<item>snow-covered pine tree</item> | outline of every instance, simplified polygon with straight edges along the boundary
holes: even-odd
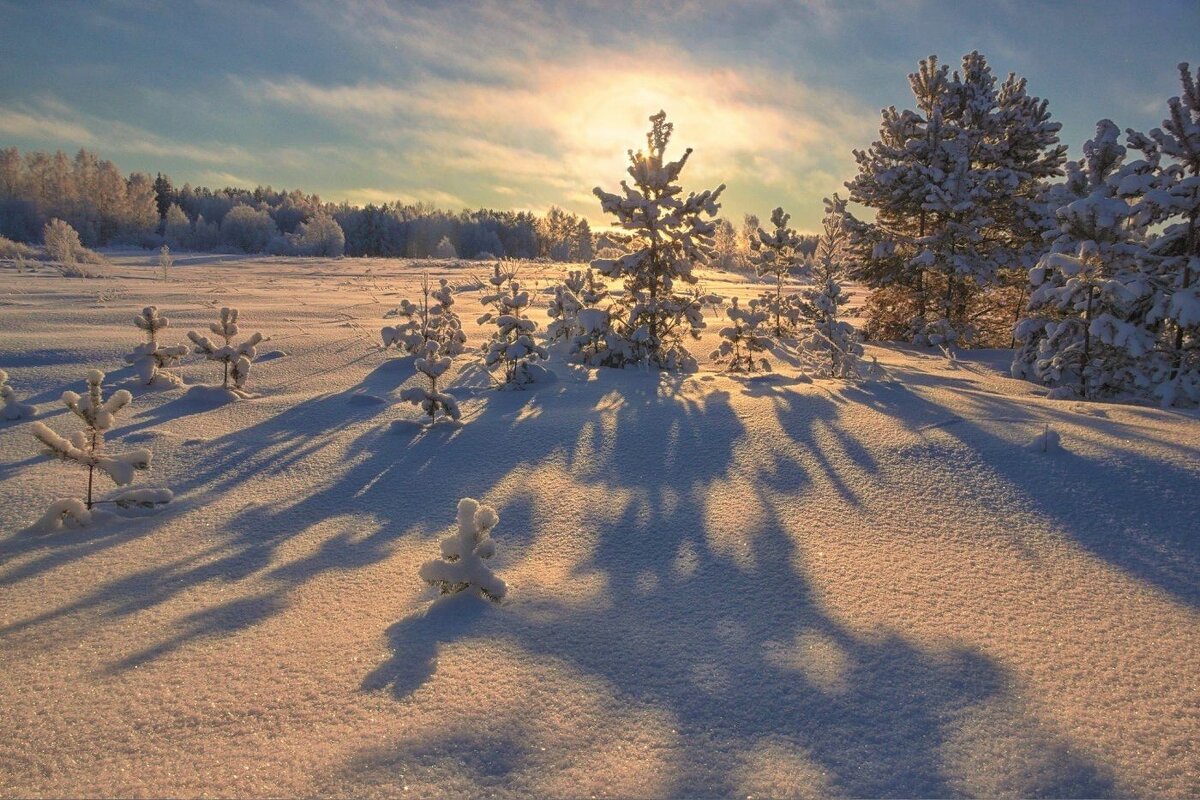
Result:
[[[783,294],[784,281],[804,265],[805,259],[799,248],[800,242],[796,231],[787,226],[791,216],[778,206],[772,213],[771,220],[773,231],[758,228],[756,237],[750,241],[755,269],[760,277],[772,276],[775,280],[775,291],[764,293],[759,303],[768,310],[772,318],[772,332],[775,337],[780,338],[793,332],[799,321],[797,304]]]
[[[180,359],[188,353],[188,347],[184,345],[162,345],[157,340],[157,333],[169,326],[169,319],[159,314],[155,306],[146,306],[141,314],[133,318],[134,324],[146,333],[147,341],[136,347],[133,352],[125,357],[126,362],[133,365],[144,385],[163,385],[178,386],[183,382],[181,377],[166,370],[179,364]]]
[[[758,370],[771,371],[769,359],[758,356],[767,350],[772,342],[768,329],[772,316],[772,310],[760,299],[751,299],[746,307],[741,307],[735,295],[726,313],[730,323],[718,332],[722,340],[709,357],[716,363],[727,362],[727,371],[741,371],[752,372]]]
[[[173,264],[173,259],[171,255],[169,246],[164,243],[160,249],[158,259],[158,266],[160,274],[160,278],[165,281],[169,278],[169,271]]]
[[[1129,146],[1141,151],[1144,158],[1124,177],[1118,193],[1130,199],[1137,220],[1160,231],[1149,244],[1146,259],[1153,295],[1146,321],[1147,327],[1157,331],[1158,349],[1165,356],[1150,377],[1156,397],[1165,405],[1200,403],[1200,207],[1200,70],[1194,77],[1187,62],[1179,65],[1182,88],[1181,96],[1168,100],[1169,117],[1147,135],[1128,129]]]
[[[522,315],[531,302],[528,292],[522,290],[515,271],[504,271],[497,262],[490,280],[494,291],[480,299],[482,304],[493,307],[478,318],[478,324],[494,323],[498,328],[484,348],[484,364],[490,370],[500,367],[503,371],[503,378],[500,382],[501,389],[521,388],[536,381],[535,361],[548,359],[548,351],[534,340],[533,333],[537,327],[536,322]]]
[[[988,325],[988,340],[1001,338],[1020,295],[1009,275],[1029,266],[1038,256],[1037,197],[1047,178],[1060,174],[1065,151],[1056,138],[1059,125],[1051,121],[1044,101],[1027,94],[1024,81],[1011,74],[997,91],[996,81],[983,56],[976,52],[964,56],[961,71],[953,74],[932,55],[909,78],[918,109],[898,111],[893,106],[884,111],[879,139],[864,151],[855,151],[859,174],[847,184],[851,200],[876,209],[876,219],[868,224],[850,218],[845,225],[857,255],[855,277],[873,289],[867,307],[869,333],[878,338],[906,338],[921,343],[953,344],[970,336],[981,321]],[[1008,305],[1008,316],[993,309]]]
[[[395,346],[404,353],[414,355],[424,353],[426,343],[432,341],[439,345],[439,350],[443,355],[453,357],[464,352],[467,338],[462,329],[461,321],[454,309],[454,291],[446,279],[440,279],[437,289],[431,288],[427,275],[423,274],[421,281],[421,295],[416,303],[403,299],[397,308],[386,316],[403,318],[403,322],[396,326],[385,326],[380,330],[384,348]]]
[[[97,469],[110,477],[117,486],[125,486],[132,482],[135,472],[148,469],[152,458],[151,450],[140,448],[118,454],[108,454],[105,449],[104,436],[113,426],[117,414],[133,400],[131,394],[124,390],[117,391],[106,401],[102,395],[103,372],[91,369],[86,376],[88,391],[83,397],[69,390],[62,395],[63,404],[84,422],[85,430],[75,432],[68,438],[62,437],[41,422],[33,423],[32,434],[45,446],[44,455],[76,463],[88,469],[88,480],[85,500],[71,499],[55,501],[34,528],[52,531],[64,526],[81,527],[92,521],[94,506],[98,503],[112,503],[121,508],[152,507],[168,502],[172,496],[169,490],[161,489],[128,490],[103,501],[94,500],[94,478]]]
[[[617,259],[597,259],[591,265],[604,276],[624,280],[624,295],[618,300],[624,310],[611,316],[616,330],[627,345],[606,351],[606,364],[619,367],[627,362],[645,362],[664,369],[695,369],[696,362],[684,345],[685,334],[698,339],[700,329],[704,328],[703,303],[705,299],[699,292],[679,292],[678,284],[695,285],[694,265],[706,263],[713,253],[719,197],[725,185],[682,198],[678,178],[692,151],[690,147],[678,161],[666,162],[663,157],[674,128],[662,111],[650,117],[651,128],[647,135],[647,151],[629,152],[631,185],[622,180],[620,194],[609,193],[598,187],[594,189],[604,212],[615,216],[619,226],[629,234],[626,253]]]
[[[8,384],[9,374],[0,368],[0,418],[7,420],[15,420],[33,417],[36,409],[32,405],[20,402],[17,398],[14,391]]]
[[[813,287],[803,293],[802,310],[810,325],[802,339],[802,348],[806,354],[809,367],[815,375],[836,378],[862,378],[867,375],[862,362],[863,349],[859,332],[850,324],[840,319],[840,310],[846,299],[841,286],[851,252],[848,246],[850,235],[844,224],[846,217],[846,201],[835,195],[825,201],[826,211],[813,263]]]
[[[495,554],[495,544],[490,534],[500,520],[494,509],[471,498],[464,498],[459,501],[457,509],[457,531],[441,541],[442,558],[426,562],[419,568],[419,577],[427,583],[437,587],[443,595],[474,589],[489,600],[499,602],[507,592],[507,584],[488,568],[484,562]]]
[[[223,382],[222,387],[238,396],[246,396],[244,388],[253,360],[257,354],[256,346],[264,340],[262,333],[256,332],[240,344],[233,344],[233,339],[239,332],[238,322],[239,311],[235,308],[226,307],[221,309],[219,322],[210,323],[210,331],[223,339],[224,344],[219,345],[207,337],[195,331],[188,331],[188,337],[195,345],[194,353],[203,355],[209,360],[222,362],[224,366]],[[230,386],[231,377],[234,385]]]
[[[1028,274],[1032,289],[1025,318],[1018,323],[1015,334],[1020,345],[1015,354],[1012,375],[1039,381],[1054,387],[1053,396],[1092,399],[1148,389],[1156,368],[1154,335],[1144,323],[1154,290],[1143,268],[1147,227],[1119,192],[1133,168],[1125,166],[1126,149],[1118,143],[1119,130],[1109,119],[1098,122],[1095,137],[1084,144],[1082,160],[1067,164],[1067,180],[1050,193],[1056,208],[1057,232],[1048,252]]]
[[[415,369],[429,379],[429,387],[415,386],[403,390],[400,396],[402,401],[417,405],[428,416],[431,426],[436,420],[439,412],[445,417],[455,421],[461,419],[461,413],[456,400],[451,396],[439,390],[438,380],[451,366],[452,360],[450,356],[441,355],[438,342],[428,339],[421,345],[414,363]]]

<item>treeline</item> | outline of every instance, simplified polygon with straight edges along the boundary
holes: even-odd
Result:
[[[62,153],[20,152],[14,147],[0,149],[0,235],[19,242],[40,243],[47,223],[58,218],[72,226],[85,246],[131,245],[154,249],[165,243],[175,249],[202,250],[224,249],[250,253],[340,256],[500,258],[543,258],[559,261],[588,261],[604,242],[593,234],[586,219],[553,206],[546,215],[485,209],[450,212],[425,204],[385,203],[360,206],[323,202],[319,196],[298,190],[219,188],[185,185],[177,189],[167,175],[124,174],[112,163],[84,149],[71,158]]]

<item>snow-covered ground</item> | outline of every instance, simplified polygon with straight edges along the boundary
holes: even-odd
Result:
[[[584,370],[553,362],[559,381],[524,392],[490,392],[473,356],[457,358],[451,383],[466,424],[422,429],[397,395],[416,379],[411,360],[377,348],[384,313],[415,288],[422,263],[381,260],[332,261],[177,254],[170,281],[157,281],[153,255],[119,254],[109,279],[79,280],[0,271],[0,363],[18,397],[36,403],[39,419],[65,435],[79,426],[57,399],[95,366],[136,396],[108,439],[112,447],[152,447],[154,468],[133,485],[170,487],[177,498],[157,515],[81,531],[23,533],[53,498],[81,495],[86,477],[76,466],[41,458],[28,421],[0,422],[0,794],[7,796],[581,795],[930,796],[1196,796],[1200,791],[1200,417],[1191,411],[1047,401],[1037,387],[1005,378],[1007,352],[965,353],[955,365],[926,350],[871,347],[887,378],[863,384],[805,380],[783,359],[769,379]],[[142,338],[131,317],[150,303],[171,317],[166,344],[215,319],[222,304],[240,307],[242,331],[268,334],[246,386],[257,398],[218,406],[177,389],[141,390],[123,358]],[[438,604],[416,574],[454,524],[457,500],[470,496],[499,511],[491,566],[510,588],[501,606],[464,596]],[[703,273],[707,289],[749,297],[760,289],[733,276]],[[189,355],[181,372],[188,383],[220,381],[220,366]],[[457,300],[472,346],[480,344],[478,291]],[[459,283],[486,268],[441,264],[431,272]],[[528,267],[522,282],[547,287],[561,266]],[[1060,446],[1029,447],[1049,426]],[[706,356],[715,344],[715,326],[693,352]]]

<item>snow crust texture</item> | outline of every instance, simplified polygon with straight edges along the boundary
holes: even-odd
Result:
[[[280,796],[993,797],[1196,797],[1200,692],[1200,422],[1195,411],[1047,399],[1044,388],[1006,377],[1012,351],[961,351],[954,363],[922,347],[864,347],[885,378],[848,382],[803,376],[803,352],[773,350],[771,378],[747,378],[702,360],[692,376],[569,365],[550,353],[558,381],[499,393],[476,355],[456,357],[437,385],[461,410],[461,424],[417,425],[423,412],[399,399],[429,381],[407,357],[378,346],[386,311],[417,292],[425,262],[237,257],[177,253],[167,282],[143,252],[109,254],[112,276],[99,283],[0,270],[0,363],[16,391],[54,430],[71,431],[58,398],[92,368],[104,369],[105,396],[128,390],[135,400],[107,435],[115,453],[153,436],[153,482],[176,493],[158,513],[28,535],[51,499],[76,493],[80,471],[40,458],[29,420],[0,421],[0,796]],[[200,402],[186,387],[214,383],[214,364],[193,353],[172,368],[186,386],[148,389],[124,356],[146,337],[128,321],[149,304],[170,312],[173,330],[201,330],[233,304],[290,356],[254,364],[254,398],[235,403]],[[499,605],[468,591],[443,597],[420,579],[463,497],[476,498],[470,531],[486,506],[502,520],[487,567],[507,588]],[[468,341],[482,344],[495,331],[466,275],[444,262],[429,278],[450,280]],[[764,288],[724,272],[698,270],[706,290],[748,303]],[[717,349],[729,318],[708,308],[697,355]],[[526,306],[539,334],[547,328],[546,296]],[[1051,453],[1027,447],[1049,429],[1062,446]],[[560,280],[530,268],[521,277],[530,289]],[[851,314],[862,289],[845,285]]]

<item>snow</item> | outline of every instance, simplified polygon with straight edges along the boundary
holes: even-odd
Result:
[[[413,425],[422,413],[398,397],[427,379],[377,344],[385,313],[416,290],[423,269],[456,283],[471,277],[448,263],[179,255],[167,282],[144,254],[117,255],[101,282],[1,270],[0,343],[0,365],[43,422],[64,435],[78,426],[57,401],[94,367],[135,396],[107,437],[117,453],[154,432],[154,465],[139,483],[172,488],[175,498],[154,514],[28,535],[51,499],[76,491],[81,473],[40,457],[28,421],[0,422],[0,792],[6,796],[399,796],[765,795],[872,796],[1195,796],[1200,777],[1196,740],[1200,668],[1200,428],[1197,411],[1047,400],[1044,388],[1005,377],[1012,351],[958,351],[955,368],[928,348],[867,346],[886,378],[858,383],[802,377],[795,354],[773,354],[774,378],[747,382],[703,360],[696,375],[586,368],[551,359],[557,382],[501,393],[478,381],[480,348],[494,328],[478,325],[479,289],[456,294],[468,346],[438,384],[459,403],[463,424]],[[153,303],[182,331],[208,324],[222,306],[235,305],[290,356],[254,365],[256,397],[235,404],[197,402],[185,388],[144,392],[123,357],[142,338],[128,318]],[[476,498],[500,516],[490,568],[508,587],[502,605],[464,593],[442,600],[416,574],[453,528],[452,510],[462,497]],[[748,302],[762,287],[725,272],[697,270],[706,290]],[[213,364],[190,354],[177,370],[189,385],[213,381]],[[725,319],[708,308],[696,354],[714,350]],[[1066,446],[1050,458],[1025,446],[1049,426]],[[544,330],[546,312],[535,302],[528,312]]]

